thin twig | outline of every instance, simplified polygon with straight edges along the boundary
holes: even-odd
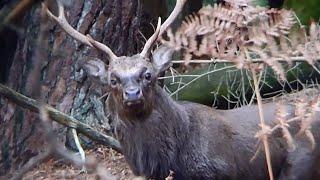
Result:
[[[11,176],[11,180],[18,180],[22,179],[23,175],[30,171],[31,170],[39,164],[40,164],[45,161],[49,158],[50,158],[51,153],[52,155],[51,149],[50,149],[46,151],[37,155],[37,156],[32,157],[18,172],[14,173],[12,177]]]
[[[176,94],[184,88],[191,84],[192,83],[196,81],[202,77],[206,76],[207,75],[218,71],[225,70],[237,67],[234,65],[230,66],[228,66],[223,68],[217,69],[211,70],[213,71],[209,71],[205,73],[204,73],[193,79],[181,87],[177,89],[177,90],[170,94],[170,96],[172,96]]]
[[[82,162],[85,163],[86,159],[85,153],[81,145],[79,138],[75,129],[71,129],[73,136],[76,146],[78,149],[78,151],[80,155]],[[85,166],[83,166],[82,169],[82,171],[86,171]]]
[[[188,60],[188,63],[196,64],[207,63],[234,63],[234,61],[233,60],[223,59],[212,59],[208,60],[200,59],[191,59],[193,60]],[[279,58],[272,58],[272,60],[280,62],[288,62],[293,61],[300,62],[305,62],[307,58],[308,57],[303,56],[300,56],[296,57],[290,57],[289,59]],[[254,59],[251,59],[251,60],[247,62],[252,63],[261,63],[265,62],[265,60],[258,58]],[[175,64],[183,64],[187,62],[184,60],[173,60],[172,63]],[[320,60],[320,57],[319,58]]]
[[[258,81],[256,76],[257,76],[254,68],[252,66],[251,68],[252,75],[254,82],[255,93],[256,95],[258,108],[259,110],[259,114],[261,126],[262,131],[266,130],[266,128],[267,128],[265,123],[263,109],[262,105],[262,101],[261,94],[260,94]],[[265,154],[266,158],[269,175],[270,180],[272,180],[274,179],[271,162],[270,150],[268,142],[268,138],[267,134],[262,134],[262,140],[264,147]]]

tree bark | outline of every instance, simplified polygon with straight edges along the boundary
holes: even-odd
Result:
[[[70,37],[59,27],[51,20],[48,50],[47,48],[41,72],[42,93],[45,97],[47,104],[101,131],[110,131],[108,113],[105,109],[104,104],[105,97],[101,98],[106,92],[105,88],[98,85],[88,79],[77,63],[84,58],[99,58],[108,63],[107,56],[91,48],[84,46]],[[106,1],[102,0],[72,0],[65,4],[65,11],[68,22],[76,29],[82,33],[89,34],[96,40],[108,45],[118,56],[127,55],[132,55],[141,51],[145,41],[141,33],[148,38],[153,32],[153,28],[150,23],[155,24],[158,16],[165,14],[166,8],[156,13],[148,13],[141,1],[137,0],[110,0]],[[42,130],[38,124],[38,115],[22,108],[0,96],[0,176],[5,174],[20,167],[45,147],[45,143]],[[7,80],[6,85],[19,92],[27,96],[31,95],[32,89],[37,87],[30,87],[30,80],[34,65],[31,60],[35,50],[39,29],[39,22],[40,6],[35,7],[22,19],[25,26],[24,33],[19,34],[14,55],[8,57],[12,63],[8,75],[2,80]],[[54,130],[60,135],[62,142],[67,128],[53,122]],[[156,0],[162,3],[166,2],[162,0]]]

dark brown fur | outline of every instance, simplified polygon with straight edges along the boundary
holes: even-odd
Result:
[[[252,164],[248,161],[253,156],[256,149],[255,145],[257,141],[254,137],[254,133],[259,130],[258,121],[243,123],[246,127],[233,127],[233,125],[241,126],[242,121],[249,121],[246,119],[233,119],[238,122],[227,122],[234,120],[224,118],[224,112],[215,111],[210,108],[201,105],[190,103],[176,103],[157,86],[156,91],[157,98],[152,112],[148,117],[142,118],[138,121],[133,121],[128,117],[118,117],[116,128],[117,136],[122,146],[124,154],[134,174],[145,176],[149,178],[162,179],[166,177],[171,169],[176,173],[176,178],[187,179],[267,179],[267,171],[264,158],[262,153]],[[274,169],[277,170],[285,159],[285,148],[282,141],[280,140],[272,144]],[[110,102],[109,106],[113,106]]]
[[[163,179],[168,176],[170,170],[175,172],[175,179],[269,179],[264,152],[262,150],[254,161],[250,162],[257,148],[255,134],[260,130],[258,110],[257,106],[244,107],[233,110],[221,111],[199,104],[188,102],[176,102],[171,99],[166,92],[157,85],[157,76],[165,69],[168,59],[161,57],[159,61],[145,59],[136,55],[132,57],[126,57],[110,63],[108,71],[109,75],[109,87],[112,76],[117,76],[117,84],[111,89],[111,93],[108,99],[108,106],[112,115],[116,122],[115,129],[117,137],[121,144],[124,155],[134,174],[155,179]],[[286,178],[287,177],[306,177],[310,170],[306,165],[313,164],[313,158],[319,151],[310,152],[310,150],[287,152],[287,147],[280,130],[274,133],[269,140],[273,171],[276,177]],[[127,106],[123,101],[122,93],[128,85],[140,87],[143,94],[143,104],[138,106]],[[274,103],[264,104],[264,115],[267,124],[271,124],[275,119],[276,108]],[[153,74],[150,82],[143,79],[144,73],[140,74],[142,67]],[[292,106],[286,106],[291,117],[294,113]],[[299,124],[295,124],[291,128],[295,134]],[[302,139],[296,144],[305,144],[306,140]],[[301,167],[299,171],[290,172],[290,169],[294,169]],[[315,138],[319,139],[319,133],[315,133]],[[313,128],[320,127],[314,124]]]

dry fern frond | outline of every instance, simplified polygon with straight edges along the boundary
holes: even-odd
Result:
[[[303,117],[307,114],[308,104],[304,98],[298,98],[295,103],[295,115],[298,117]]]
[[[214,6],[207,6],[203,8],[196,14],[187,17],[185,21],[182,24],[179,30],[174,34],[170,31],[168,31],[169,41],[163,41],[163,43],[174,48],[177,50],[183,49],[187,54],[198,56],[205,55],[211,55],[218,58],[226,58],[228,55],[231,58],[236,57],[237,47],[242,43],[241,38],[242,27],[245,27],[244,23],[244,17],[240,15],[238,11],[228,8],[220,4],[220,5],[215,4]]]
[[[313,65],[316,60],[319,60],[320,48],[320,29],[319,25],[314,22],[312,22],[310,26],[309,32],[309,36],[307,38],[305,43],[304,44],[300,44],[297,48],[297,49],[301,55],[302,53],[306,58],[307,62],[312,65]]]
[[[290,133],[289,128],[290,128],[289,123],[295,122],[299,121],[301,125],[300,134],[297,135],[305,135],[310,142],[312,151],[314,149],[316,144],[315,139],[311,131],[311,127],[314,120],[310,121],[310,119],[306,119],[313,116],[311,115],[320,110],[320,89],[314,88],[309,88],[311,89],[306,89],[297,93],[290,94],[282,97],[282,100],[278,101],[276,105],[277,107],[276,116],[276,120],[275,120],[277,124],[273,127],[266,125],[259,125],[262,129],[257,132],[255,136],[258,140],[258,148],[254,155],[249,161],[253,161],[256,157],[261,149],[261,143],[264,138],[269,136],[279,128],[281,128],[283,135],[287,142],[290,151],[296,149],[293,137]],[[289,104],[287,103],[295,105],[295,113],[293,118],[287,119],[288,111],[285,104]]]
[[[251,6],[250,3],[230,0],[223,4],[216,4],[213,6],[207,6],[200,9],[198,13],[188,16],[181,26],[175,33],[168,31],[168,39],[162,39],[162,43],[175,49],[184,51],[186,65],[192,57],[210,56],[214,59],[226,61],[233,62],[240,68],[247,68],[249,63],[255,60],[265,63],[272,68],[280,77],[280,79],[284,79],[285,72],[280,61],[289,63],[301,57],[301,60],[306,60],[309,64],[314,65],[315,61],[319,59],[320,55],[320,30],[319,25],[313,22],[310,28],[310,31],[307,35],[304,28],[298,28],[297,24],[296,17],[292,11],[283,9],[269,9],[262,7]]]
[[[313,135],[311,131],[312,123],[316,120],[315,117],[318,107],[319,109],[320,101],[320,96],[318,91],[318,94],[314,96],[301,96],[297,98],[295,104],[294,102],[295,108],[295,114],[297,117],[301,117],[300,128],[299,133],[298,131],[297,136],[300,136],[304,135],[309,139],[311,146],[313,150],[315,146],[315,140]]]
[[[296,134],[300,135],[304,133],[307,130],[311,128],[311,125],[315,118],[315,114],[316,112],[315,110],[318,106],[319,102],[317,100],[319,99],[316,99],[316,102],[302,103],[297,103],[296,108],[296,109],[307,108],[304,110],[303,111],[305,114],[301,114],[303,118],[301,121],[301,127],[298,133]],[[298,111],[302,111],[303,110],[296,110],[296,112],[302,113]]]
[[[283,136],[285,139],[288,145],[289,149],[294,150],[295,148],[294,140],[293,139],[290,133],[288,128],[290,127],[288,122],[286,122],[288,113],[286,108],[283,104],[285,103],[281,102],[278,102],[277,105],[276,117],[276,121],[279,125],[282,131]]]

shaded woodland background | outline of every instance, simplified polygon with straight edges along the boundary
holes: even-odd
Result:
[[[107,62],[105,55],[78,43],[63,32],[53,21],[49,26],[50,31],[48,38],[49,43],[41,70],[41,81],[47,104],[107,134],[112,134],[112,122],[108,116],[108,112],[104,104],[106,90],[102,87],[87,79],[79,67],[78,62],[82,59],[96,57],[103,59]],[[109,46],[118,56],[135,54],[141,50],[146,39],[153,33],[156,20],[158,16],[165,18],[175,1],[155,0],[151,1],[147,0],[124,0],[92,1],[72,0],[67,3],[66,9],[68,22],[79,31],[85,34],[89,34],[95,39]],[[21,17],[9,25],[1,25],[0,34],[0,82],[25,95],[31,97],[34,87],[30,87],[31,75],[34,65],[31,60],[37,45],[36,41],[39,34],[39,17],[40,13],[39,2],[38,2]],[[32,157],[38,154],[45,147],[46,142],[43,136],[44,132],[39,126],[39,120],[38,115],[28,110],[24,109],[1,97],[0,102],[0,176],[4,175],[11,171],[18,169]],[[303,5],[289,1],[284,2],[284,6],[294,8],[304,24],[308,24],[311,18],[318,22],[320,11],[315,4],[316,0],[309,1]],[[66,143],[67,147],[74,148],[73,139],[68,136],[69,130],[53,121],[53,126],[61,141]],[[186,15],[199,10],[203,4],[213,3],[214,1],[189,0],[180,20]],[[1,22],[12,9],[16,6],[19,1],[0,1],[0,18]],[[282,7],[283,1],[278,0],[258,1],[262,5],[267,5],[273,7]],[[84,145],[91,147],[95,144],[88,139],[81,135]],[[202,103],[212,105],[212,101]],[[305,11],[311,7],[313,11]],[[191,95],[197,94],[191,90]],[[316,80],[320,76],[315,76]]]

